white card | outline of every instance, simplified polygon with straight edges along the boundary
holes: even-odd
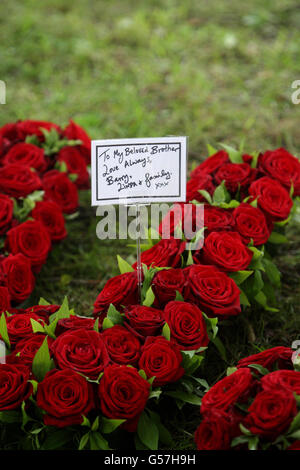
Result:
[[[165,137],[163,138],[142,138],[132,139],[98,140],[92,141],[91,182],[92,206],[116,204],[126,204],[168,202],[185,202],[186,192],[187,137]]]

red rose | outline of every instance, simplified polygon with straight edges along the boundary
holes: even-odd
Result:
[[[152,281],[152,288],[158,305],[163,306],[170,301],[175,300],[177,290],[181,295],[186,284],[186,280],[183,269],[164,269],[166,270],[161,270],[156,273]]]
[[[6,124],[0,128],[0,133],[1,137],[2,137],[9,142],[12,143],[18,140],[19,140],[18,127],[18,123],[8,123]]]
[[[0,286],[0,314],[9,310],[10,308],[10,296],[8,288],[4,286]]]
[[[40,201],[36,203],[31,215],[34,219],[39,221],[43,223],[48,232],[50,236],[52,241],[59,241],[63,239],[67,236],[67,232],[65,226],[65,220],[61,209],[55,202],[49,201]]]
[[[240,291],[235,282],[224,273],[220,271],[214,266],[193,265],[185,269],[185,271],[188,277],[187,279],[189,294],[184,298],[189,298],[202,308],[204,312],[210,316],[217,316],[221,318],[225,316],[237,315],[241,312],[240,299]]]
[[[243,154],[242,157],[243,162],[249,164],[250,166],[253,160],[253,156],[252,156],[248,154]]]
[[[208,345],[209,341],[205,321],[201,311],[196,305],[180,301],[172,301],[167,304],[164,310],[165,320],[170,328],[171,338],[177,344],[181,350],[195,350]]]
[[[80,329],[67,331],[57,338],[53,344],[51,349],[53,353],[55,362],[60,369],[72,369],[92,379],[97,379],[99,375],[109,363],[109,358],[106,347],[102,338],[101,334],[95,331],[83,329]]]
[[[82,144],[76,147],[80,152],[85,159],[86,163],[90,165],[91,153],[91,142],[90,138],[83,128],[78,125],[73,121],[71,119],[68,125],[64,130],[62,134],[70,140],[81,140]]]
[[[185,243],[178,239],[163,239],[149,249],[145,251],[141,254],[141,262],[149,267],[151,266],[162,267],[178,267],[181,262],[181,255],[185,249]],[[136,269],[137,263],[133,263],[133,268]]]
[[[126,429],[130,431],[135,431],[137,427],[138,419],[145,407],[149,396],[150,389],[150,385],[146,380],[141,377],[136,369],[128,366],[111,365],[105,369],[104,373],[100,381],[98,389],[98,394],[100,402],[100,408],[102,412],[107,418],[116,419],[126,419]]]
[[[148,337],[142,349],[142,353],[139,362],[139,368],[145,371],[148,378],[156,377],[155,378],[152,385],[161,386],[179,380],[184,375],[185,371],[181,365],[182,361],[182,356],[179,347],[174,342],[168,341],[163,337]]]
[[[233,215],[235,222],[236,229],[242,237],[244,243],[249,244],[252,238],[254,246],[262,245],[267,242],[270,236],[273,229],[273,223],[268,222],[264,214],[261,210],[250,205],[251,204],[242,203],[233,211]]]
[[[31,367],[34,358],[38,350],[41,346],[46,336],[38,333],[28,338],[25,338],[17,342],[14,352],[10,356],[17,363],[24,364]],[[48,346],[50,347],[54,340],[47,336]]]
[[[47,412],[44,416],[44,424],[48,426],[64,427],[83,423],[83,419],[94,407],[94,398],[92,385],[83,377],[72,370],[66,369],[58,371],[54,369],[47,373],[43,381],[38,385],[37,398],[37,406]]]
[[[32,392],[32,386],[29,381],[30,377],[30,370],[26,367],[21,365],[5,364],[0,364],[0,411],[13,410],[17,409],[21,405],[23,401],[26,401]]]
[[[27,166],[36,170],[40,172],[44,172],[47,168],[47,162],[45,158],[44,151],[43,149],[29,143],[18,143],[11,148],[4,157],[3,162],[4,165],[13,164],[19,164]]]
[[[226,413],[220,410],[212,410],[208,413],[207,413],[195,432],[195,441],[197,450],[206,450],[210,451],[215,450],[229,450],[231,446],[231,440],[234,434],[233,430],[235,426],[230,416]]]
[[[49,200],[53,201],[58,204],[58,205],[64,213],[72,213],[77,209],[78,205],[78,193],[76,185],[72,183],[66,174],[62,172],[56,170],[52,170],[45,174],[43,181],[43,186],[45,190],[45,200]]]
[[[180,204],[178,203],[171,207],[170,211],[166,215],[163,219],[160,225],[158,230],[161,237],[165,239],[170,238],[168,237],[173,236],[176,230],[179,232],[179,237],[181,235],[180,229],[184,232],[185,239],[190,240],[194,237],[196,232],[203,228],[204,225],[203,220],[203,214],[201,205],[189,204]]]
[[[300,395],[300,373],[296,371],[290,370],[277,370],[266,375],[262,377],[261,382],[263,390],[268,391],[275,391],[281,389],[290,391]]]
[[[0,189],[3,193],[16,198],[25,197],[29,194],[37,190],[42,189],[41,181],[37,173],[27,166],[18,164],[10,164],[0,169]]]
[[[33,313],[39,316],[39,318],[43,319],[48,325],[49,321],[49,316],[59,310],[60,306],[61,305],[50,304],[52,305],[38,305],[30,307],[28,307],[25,311],[25,313]]]
[[[276,364],[281,369],[290,369],[293,367],[292,360],[292,354],[293,352],[291,348],[279,346],[261,352],[239,360],[237,367],[240,368],[247,367],[251,364],[256,364],[261,365],[271,371]]]
[[[0,235],[4,235],[9,228],[10,227],[13,216],[13,201],[11,198],[4,194],[0,194]]]
[[[11,229],[7,233],[7,238],[5,244],[6,250],[13,254],[21,253],[30,260],[34,271],[38,272],[46,260],[51,247],[51,241],[48,232],[42,223],[38,221],[28,220]]]
[[[139,305],[131,305],[125,309],[125,314],[126,324],[128,328],[132,330],[143,338],[147,336],[152,336],[160,334],[164,323],[164,314],[161,310],[150,307]]]
[[[44,320],[40,318],[40,316],[34,313],[21,313],[19,314],[15,314],[10,316],[6,318],[7,328],[9,339],[12,346],[13,346],[19,341],[25,338],[28,338],[34,335],[32,327],[31,319],[33,319],[42,325],[44,325]]]
[[[195,200],[201,202],[205,201],[205,199],[198,190],[206,190],[211,196],[214,192],[215,186],[213,183],[212,177],[208,174],[203,173],[198,175],[198,176],[190,179],[187,184],[186,189],[186,203]]]
[[[300,195],[300,163],[298,159],[283,148],[279,148],[273,151],[268,150],[263,154],[259,155],[257,163],[258,170],[263,174],[271,177],[279,181],[289,192],[292,184],[293,185],[294,191],[294,195],[296,196]]]
[[[229,157],[227,152],[223,150],[220,150],[205,160],[196,168],[195,168],[191,174],[191,178],[197,177],[202,175],[203,173],[208,174],[213,174],[222,164],[226,163],[230,163]]]
[[[255,199],[257,198],[258,207],[273,221],[281,221],[287,219],[293,206],[293,202],[289,195],[288,191],[277,181],[268,177],[263,177],[252,183],[249,189],[249,194]]]
[[[297,404],[292,392],[285,390],[273,390],[271,391],[263,391],[258,394],[248,409],[248,414],[243,423],[245,427],[251,431],[251,433],[273,440],[274,440],[288,429],[293,419],[297,413]],[[248,369],[240,369],[244,371]]]
[[[224,179],[226,187],[231,193],[236,193],[240,187],[242,191],[249,186],[249,185],[254,179],[256,175],[256,170],[251,168],[247,163],[242,163],[238,164],[234,163],[226,163],[219,167],[214,177],[217,184],[221,184]]]
[[[195,252],[194,258],[195,262],[199,262],[199,256],[202,263],[205,264],[210,264],[215,265],[220,269],[227,272],[233,272],[247,269],[252,259],[253,253],[249,248],[244,245],[240,236],[238,233],[229,231],[221,231],[217,232],[211,232],[205,239],[204,245],[203,249],[198,252]]]
[[[120,325],[116,325],[107,329],[102,333],[102,337],[107,349],[108,354],[112,362],[123,365],[136,365],[140,355],[140,350],[141,346],[139,341],[134,334],[129,331],[123,326]]]
[[[203,397],[201,407],[201,413],[203,414],[212,409],[227,411],[234,405],[237,403],[241,403],[246,402],[252,390],[251,390],[255,382],[249,369],[240,369],[219,381],[214,385],[210,389]]]
[[[58,133],[61,133],[61,129],[55,124],[50,122],[33,120],[23,120],[25,121],[18,122],[17,125],[18,135],[21,140],[25,140],[27,136],[32,135],[36,135],[42,142],[44,139],[44,135],[41,129],[44,129],[50,131],[51,129],[55,129]]]
[[[300,450],[300,440],[297,440],[289,446],[286,450]]]
[[[235,223],[233,218],[232,211],[217,207],[205,204],[204,209],[204,227],[206,227],[205,235],[207,236],[208,232],[214,231],[225,230],[233,230]]]
[[[0,266],[1,270],[5,276],[6,281],[9,292],[12,300],[20,303],[27,299],[33,290],[35,283],[35,279],[32,273],[31,264],[30,260],[21,253],[14,255],[10,255],[3,260]]]
[[[80,152],[76,147],[65,147],[60,150],[57,161],[61,162],[65,162],[67,167],[68,173],[77,175],[77,179],[75,181],[76,186],[80,189],[89,189],[89,174],[86,167],[86,162],[84,158]]]
[[[95,319],[93,318],[88,318],[75,315],[71,315],[69,318],[65,318],[58,321],[56,330],[56,334],[59,335],[69,330],[82,329],[94,330],[93,329],[95,323]]]
[[[137,272],[128,272],[114,277],[108,280],[104,287],[98,296],[94,305],[94,314],[106,312],[110,304],[112,304],[117,308],[122,305],[125,306],[132,304],[136,304],[138,301],[137,276]]]

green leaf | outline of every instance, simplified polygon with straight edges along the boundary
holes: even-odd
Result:
[[[81,426],[85,426],[91,428],[91,424],[89,420],[86,416],[82,415],[82,420],[83,418],[81,425]]]
[[[89,440],[90,436],[90,435],[89,431],[88,433],[84,434],[81,438],[79,445],[78,450],[83,450],[87,444]]]
[[[259,442],[259,437],[257,436],[252,436],[254,437],[250,437],[248,441],[248,449],[251,450],[257,450],[257,446]]]
[[[106,439],[98,432],[90,432],[90,450],[110,450],[110,448]]]
[[[294,433],[296,431],[300,430],[300,411],[294,418],[289,428],[288,433]]]
[[[149,417],[145,411],[141,415],[138,424],[137,430],[137,434],[142,443],[150,450],[158,450],[159,431],[157,426],[153,420]]]
[[[94,331],[99,332],[99,317],[98,317],[95,322],[93,328]]]
[[[161,422],[159,414],[149,410],[149,414],[151,418],[155,423],[158,428],[159,432],[159,440],[164,444],[168,446],[172,446],[174,445],[173,440],[169,431],[168,430]]]
[[[198,190],[198,191],[207,201],[210,205],[211,205],[213,201],[212,200],[211,196],[207,191],[202,189],[203,190]]]
[[[127,420],[123,419],[110,419],[103,417],[102,416],[100,426],[101,432],[103,432],[105,434],[109,434],[116,430],[116,429]]]
[[[102,328],[103,331],[107,329],[111,328],[115,325],[114,324],[111,320],[106,317],[105,317],[103,321]]]
[[[212,318],[208,317],[205,313],[202,312],[202,314],[205,320],[207,328],[209,338],[211,340],[215,338],[218,332],[218,318],[216,317]]]
[[[204,357],[196,354],[193,356],[188,355],[189,351],[181,351],[181,353],[183,357],[182,366],[184,369],[186,373],[186,375],[192,375],[199,367]]]
[[[251,364],[247,367],[250,367],[259,371],[261,375],[265,375],[269,374],[269,370],[258,364]]]
[[[253,272],[252,270],[244,270],[240,271],[229,273],[229,277],[234,280],[237,285],[239,285],[243,283]]]
[[[224,345],[220,339],[221,338],[216,337],[211,340],[212,342],[216,347],[222,359],[226,362],[227,362],[227,359],[226,350],[224,346]]]
[[[59,309],[49,317],[50,322],[54,321],[56,319],[60,319],[69,318],[70,316],[70,311],[67,297],[64,297],[63,303]]]
[[[31,322],[33,333],[39,333],[37,332],[45,333],[45,330],[43,326],[37,321],[32,318],[30,320]]]
[[[234,438],[231,443],[231,447],[235,447],[235,446],[243,444],[248,443],[249,438],[247,436],[243,435],[244,436],[239,436]]]
[[[273,244],[280,244],[287,243],[288,241],[287,237],[284,235],[273,231],[270,236],[268,240],[268,242],[269,242]]]
[[[261,291],[254,297],[254,298],[256,302],[263,306],[265,310],[273,312],[278,312],[279,310],[279,309],[268,306],[267,301],[266,295]]]
[[[226,371],[226,375],[228,376],[232,374],[238,370],[237,367],[228,367]]]
[[[39,299],[39,301],[38,305],[43,306],[51,305],[49,302],[42,297]]]
[[[11,346],[9,337],[8,333],[7,328],[6,318],[4,313],[2,313],[0,320],[0,335],[2,339],[5,343],[8,348],[10,349]]]
[[[227,152],[229,156],[230,161],[233,163],[240,164],[238,163],[243,163],[242,154],[241,156],[241,151],[234,148],[233,147],[226,144],[220,143],[220,144]]]
[[[74,435],[74,431],[72,430],[62,429],[64,430],[60,430],[53,432],[47,436],[41,447],[41,450],[54,450],[62,447],[67,443],[72,440],[72,439]]]
[[[123,274],[129,272],[133,272],[134,270],[130,264],[119,256],[118,254],[117,256],[118,266],[121,274]]]
[[[99,427],[99,416],[97,416],[92,425],[91,428],[92,431],[97,431]]]
[[[245,293],[240,289],[240,301],[241,305],[246,306],[246,307],[250,306],[250,303]]]
[[[189,248],[188,253],[188,255],[186,263],[186,266],[189,266],[194,264],[194,262],[191,250]]]
[[[206,145],[208,152],[208,157],[212,156],[213,155],[217,152],[217,149],[216,149],[212,146],[210,144],[206,144]]]
[[[20,412],[13,410],[9,410],[11,411],[1,411],[0,414],[0,422],[3,423],[9,424],[10,423],[16,423],[21,421],[22,420],[22,416]]]
[[[123,323],[123,318],[119,311],[117,310],[113,304],[110,304],[110,305],[107,312],[107,318],[115,325],[122,325]]]
[[[173,398],[181,400],[182,402],[191,404],[199,406],[201,405],[201,399],[199,396],[192,394],[187,393],[180,391],[171,391],[169,392],[165,392],[165,395],[167,395]]]
[[[32,366],[32,370],[34,375],[38,380],[40,382],[43,380],[46,374],[52,367],[52,362],[50,356],[48,344],[48,339],[46,336],[41,346],[36,353],[33,360]]]
[[[171,335],[170,329],[168,324],[166,323],[165,323],[162,329],[162,334],[165,338],[166,339],[169,341],[170,341]]]
[[[145,300],[143,301],[143,305],[146,306],[150,307],[153,303],[155,299],[155,295],[154,294],[151,286],[150,286],[146,293]]]
[[[224,188],[224,184],[222,184],[223,182],[215,189],[213,196],[213,202],[214,204],[218,204],[226,202],[226,194]]]
[[[272,284],[278,287],[280,286],[280,282],[281,274],[280,272],[274,263],[266,258],[265,257],[262,261],[263,264],[265,268],[265,272],[269,279]]]
[[[141,377],[145,380],[147,381],[147,376],[144,370],[140,369],[138,372]]]
[[[176,294],[175,301],[184,301],[184,299],[182,295],[179,291],[176,290]]]

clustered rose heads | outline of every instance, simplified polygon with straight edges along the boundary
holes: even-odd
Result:
[[[300,373],[294,370],[291,358],[293,352],[290,348],[276,347],[240,360],[235,371],[215,384],[203,397],[200,410],[202,420],[195,433],[195,441],[198,450],[228,450],[234,448],[241,450],[255,449],[262,450],[272,449],[287,450],[299,448],[300,441],[297,432],[296,416],[299,417]]]
[[[1,312],[26,300],[33,290],[35,283],[34,273],[38,273],[45,262],[53,244],[65,238],[67,234],[64,215],[74,212],[78,206],[78,189],[87,189],[89,185],[89,175],[86,167],[90,162],[90,139],[84,130],[72,121],[63,129],[51,122],[26,120],[4,125],[0,130],[1,147],[0,152],[0,234],[4,247],[0,256],[0,306]],[[47,137],[49,132],[53,133],[51,139],[56,141],[56,147],[51,148]]]

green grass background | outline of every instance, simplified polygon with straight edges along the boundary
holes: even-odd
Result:
[[[296,155],[300,144],[299,123],[300,107],[291,102],[292,82],[300,77],[300,5],[296,0],[250,0],[246,2],[219,0],[145,0],[140,2],[129,0],[78,0],[74,2],[66,0],[2,0],[0,6],[0,78],[7,84],[7,104],[0,106],[0,124],[26,118],[52,120],[64,126],[70,117],[85,127],[93,138],[143,137],[176,134],[189,136],[190,163],[206,157],[206,143],[216,144],[220,142],[237,145],[245,138],[245,149],[249,151],[285,146]],[[118,241],[98,241],[95,232],[97,220],[87,194],[82,194],[79,219],[68,223],[69,237],[52,251],[37,280],[37,287],[30,301],[32,305],[41,295],[52,302],[61,302],[65,294],[79,314],[90,314],[93,302],[106,280],[117,273],[116,254],[128,257],[129,249]],[[239,358],[260,348],[282,344],[289,346],[299,331],[300,275],[299,219],[289,229],[291,242],[278,250],[277,262],[283,273],[283,287],[278,296],[279,314],[251,310],[222,326],[221,336],[227,350],[227,363],[220,359],[212,347],[202,374],[212,381],[217,379],[227,365],[235,364]],[[191,436],[198,418],[193,410],[187,410],[169,423],[176,439],[176,448],[188,448],[191,444]]]

